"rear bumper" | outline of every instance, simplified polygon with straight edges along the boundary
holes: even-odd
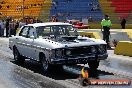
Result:
[[[108,55],[106,52],[105,54],[93,55],[85,56],[71,57],[59,58],[51,59],[51,64],[65,64],[63,65],[70,64],[86,64],[91,61],[98,60],[102,60],[107,59]]]

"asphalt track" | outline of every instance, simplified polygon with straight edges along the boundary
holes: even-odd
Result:
[[[47,74],[45,74],[42,72],[40,64],[35,62],[35,61],[26,60],[24,64],[18,64],[14,62],[12,52],[8,47],[8,38],[0,38],[0,61],[0,88],[82,88],[82,87],[79,83],[78,79],[82,66],[83,65],[69,66],[64,66],[64,71],[56,70]],[[132,58],[130,57],[123,56],[119,55],[115,55],[114,56],[113,51],[108,51],[109,53],[109,57],[107,60],[103,61],[101,61],[101,63],[96,74],[94,76],[90,76],[91,78],[96,79],[128,79],[132,80]],[[84,88],[87,88],[127,88],[131,88],[132,86],[132,85],[128,86],[88,86]]]

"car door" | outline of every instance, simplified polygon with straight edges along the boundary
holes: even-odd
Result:
[[[25,41],[26,45],[27,43],[26,49],[26,53],[27,51],[26,56],[29,57],[31,59],[36,59],[35,53],[36,51],[36,47],[34,46],[37,46],[33,43],[36,41],[37,37],[36,31],[34,27],[32,26],[29,27],[29,32],[28,37]]]
[[[20,54],[26,56],[27,55],[27,51],[26,47],[27,49],[26,43],[27,37],[28,39],[29,30],[29,26],[24,26],[21,30],[18,37],[16,37],[17,45],[16,45],[18,50]]]
[[[45,41],[42,42],[41,38],[42,40],[42,36],[44,38],[48,38],[50,36],[51,37],[55,37],[51,35],[53,35],[53,31],[51,27],[50,26],[46,26],[44,27],[40,27],[36,28],[36,37],[37,35],[36,40],[35,38],[32,44],[37,48],[35,49],[34,47],[34,55],[37,61],[38,59],[39,61],[39,54],[40,52],[38,48],[37,47],[49,48],[49,45],[44,42]],[[43,52],[45,52],[44,50]]]

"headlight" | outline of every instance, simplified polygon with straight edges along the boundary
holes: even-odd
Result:
[[[99,52],[101,53],[105,53],[106,51],[106,45],[100,45],[99,48]]]
[[[57,57],[61,57],[62,55],[62,50],[61,49],[57,49],[56,51],[56,55]]]
[[[96,46],[91,46],[91,51],[92,53],[96,53],[97,51],[95,47]]]
[[[66,55],[71,55],[71,51],[69,50],[67,50],[66,53]]]

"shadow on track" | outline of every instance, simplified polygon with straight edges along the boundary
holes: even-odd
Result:
[[[24,64],[20,64],[16,63],[13,61],[11,61],[12,63],[22,67],[30,70],[34,72],[34,73],[38,73],[47,77],[57,80],[73,79],[77,79],[78,78],[80,74],[73,74],[72,72],[68,72],[64,70],[65,71],[62,71],[58,69],[56,69],[52,71],[47,74],[44,74],[41,68],[41,64],[38,63],[34,61],[30,60],[26,60]],[[89,73],[93,75],[88,75],[91,77],[96,78],[94,79],[99,79],[100,74],[101,76],[104,75],[113,75],[113,74],[101,71],[97,70],[98,71],[93,71]],[[82,66],[78,67],[81,68],[81,67]]]

